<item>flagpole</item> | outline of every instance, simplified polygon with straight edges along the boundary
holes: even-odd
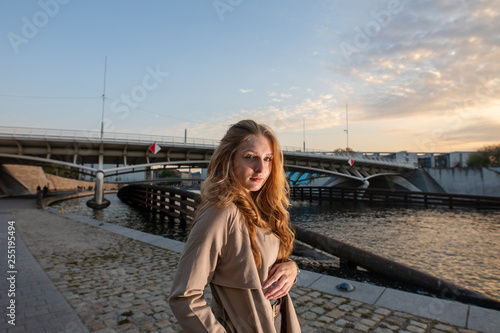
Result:
[[[103,93],[102,97],[103,99],[102,108],[102,112],[101,131],[101,142],[103,139],[104,125],[104,121],[105,103],[105,99],[106,85],[106,81],[107,63],[107,56],[105,56],[105,61],[104,78],[104,82]]]

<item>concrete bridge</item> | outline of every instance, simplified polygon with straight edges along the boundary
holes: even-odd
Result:
[[[101,133],[94,131],[81,131],[50,129],[0,127],[0,164],[32,164],[39,165],[48,163],[66,166],[77,169],[80,173],[93,176],[96,180],[95,204],[103,205],[103,183],[106,176],[142,171],[155,167],[174,168],[192,167],[197,168],[205,168],[218,144],[217,140],[120,133],[105,133],[101,139]],[[364,188],[368,187],[371,178],[387,176],[395,176],[417,168],[413,163],[369,156],[362,154],[349,155],[309,149],[303,151],[299,148],[283,146],[285,166],[290,183],[295,184],[301,181],[336,176],[336,181],[328,185],[334,185],[345,180],[355,181],[358,185]],[[147,147],[156,142],[162,149],[154,155]],[[116,165],[116,167],[104,168],[105,165]]]

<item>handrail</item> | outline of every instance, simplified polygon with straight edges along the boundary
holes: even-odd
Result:
[[[348,244],[298,226],[294,226],[297,239],[314,247],[333,255],[344,259],[357,266],[362,267],[373,273],[379,274],[383,276],[423,287],[436,293],[441,296],[490,308],[500,311],[500,302],[481,294],[456,285],[449,281],[441,279],[403,264],[391,260]]]
[[[424,287],[443,297],[452,298],[485,307],[500,310],[500,302],[496,301],[476,292],[457,286],[450,282],[433,276],[410,267],[382,257],[351,245],[292,224],[296,234],[296,239],[356,265],[374,273],[379,274],[411,284]],[[201,195],[196,193],[171,187],[151,185],[128,185],[119,190],[118,195],[124,202],[134,205],[139,205],[148,209],[152,209],[167,214],[171,211],[171,216],[184,218],[193,218],[195,209],[201,200]],[[183,202],[194,209],[186,211],[190,216],[182,216],[183,209],[175,211]],[[172,201],[168,205],[163,198],[168,198]]]
[[[167,215],[185,220],[193,218],[195,210],[201,198],[199,194],[189,191],[171,187],[143,184],[126,185],[118,191],[117,196],[124,202],[132,206],[138,207],[141,209],[154,210]]]
[[[10,127],[0,126],[0,137],[6,138],[21,139],[30,138],[35,139],[37,138],[58,140],[67,139],[79,140],[87,142],[101,142],[100,132],[88,130],[77,130],[45,129],[21,127]],[[128,143],[132,142],[137,143],[150,143],[155,142],[160,143],[172,143],[182,145],[191,145],[207,147],[216,147],[220,142],[216,140],[197,138],[189,138],[170,136],[166,136],[146,134],[123,133],[115,132],[109,132],[103,134],[103,141],[123,142]]]
[[[500,209],[500,197],[459,194],[428,192],[418,192],[386,189],[366,188],[351,188],[308,186],[293,186],[291,189],[291,197],[296,200],[323,201],[356,201],[385,202],[393,204],[399,204],[418,205],[427,207],[432,206],[445,206],[451,209],[455,207],[472,207],[478,209]]]

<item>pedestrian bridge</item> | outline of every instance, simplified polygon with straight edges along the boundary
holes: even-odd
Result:
[[[80,173],[95,176],[97,191],[106,176],[142,171],[155,167],[176,168],[190,167],[195,168],[205,168],[219,142],[215,140],[125,133],[104,133],[103,137],[98,131],[79,131],[59,129],[47,129],[16,127],[0,127],[0,164],[34,164],[38,165],[48,163],[63,165],[77,169]],[[283,146],[284,163],[289,181],[293,184],[317,178],[336,176],[340,179],[357,180],[362,187],[368,187],[370,178],[392,175],[397,175],[418,168],[412,163],[392,159],[375,157],[360,153],[352,155],[308,149],[304,151],[299,148]],[[148,148],[155,142],[162,148],[157,154],[153,154]]]

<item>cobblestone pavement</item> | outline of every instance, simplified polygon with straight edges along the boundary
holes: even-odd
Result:
[[[167,300],[180,254],[102,230],[49,212],[31,209],[11,212],[25,243],[58,289],[74,309],[85,326],[92,332],[182,332],[168,305]],[[436,333],[447,332],[469,333],[474,331],[371,305],[301,287],[294,287],[291,291],[303,332],[432,332]]]

